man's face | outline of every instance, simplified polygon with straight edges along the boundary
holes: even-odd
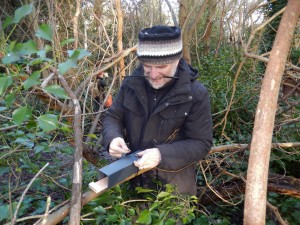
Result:
[[[169,64],[155,64],[143,63],[144,70],[145,76],[146,78],[154,89],[158,89],[162,87],[171,80],[170,79],[166,77],[173,77],[175,74],[179,60],[178,60],[174,62]]]

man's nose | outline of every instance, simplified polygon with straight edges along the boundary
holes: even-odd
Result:
[[[159,75],[159,73],[157,69],[158,68],[152,67],[150,71],[150,76],[152,79],[156,79]]]

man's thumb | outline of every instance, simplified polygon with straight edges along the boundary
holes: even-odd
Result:
[[[129,151],[129,149],[127,145],[124,140],[125,139],[121,139],[120,142],[121,147],[126,150]]]

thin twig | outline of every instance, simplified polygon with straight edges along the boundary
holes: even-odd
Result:
[[[46,207],[43,220],[42,223],[42,225],[46,224],[49,213],[49,209],[51,202],[51,196],[48,196],[47,198]]]
[[[212,188],[214,187],[211,187],[210,183],[209,183],[205,174],[205,172],[201,162],[199,162],[200,167],[202,171],[203,176],[205,180],[205,182],[209,189],[224,202],[225,202],[230,205],[236,205],[240,203],[241,202],[235,203],[233,203],[228,201],[221,196],[217,191]]]
[[[279,212],[277,207],[273,206],[272,204],[267,201],[267,203],[266,201],[268,207],[272,210],[278,221],[281,225],[287,225],[290,224],[286,221],[284,221]]]

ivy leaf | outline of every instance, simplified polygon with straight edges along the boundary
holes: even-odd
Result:
[[[14,52],[20,56],[29,55],[34,54],[32,53],[37,53],[38,51],[38,49],[35,42],[32,40],[30,40],[24,43],[17,43],[13,50],[13,52]]]
[[[34,85],[40,84],[41,83],[39,79],[40,77],[40,71],[34,71],[30,77],[26,79],[23,83],[24,89],[27,90]]]
[[[39,126],[44,131],[46,132],[51,131],[57,128],[58,126],[58,120],[56,115],[50,114],[44,114],[46,115],[42,115],[37,118]]]
[[[3,25],[3,29],[7,28],[9,25],[19,23],[21,19],[30,14],[33,10],[33,4],[26,4],[16,10],[14,14],[14,17],[7,17],[4,22]]]
[[[12,106],[10,105],[16,100],[16,96],[15,93],[9,93],[11,94],[7,94],[5,97],[5,103],[6,107]]]
[[[143,210],[140,215],[136,222],[136,223],[147,224],[151,224],[152,219],[151,216],[150,212],[147,210]]]
[[[2,59],[3,64],[10,64],[16,62],[20,60],[22,56],[29,55],[39,52],[35,42],[32,40],[30,40],[24,43],[18,43],[16,45],[13,41],[9,47],[9,51],[11,51],[4,57]]]
[[[32,111],[31,110],[28,106],[23,106],[25,107],[21,107],[13,111],[12,116],[14,123],[18,125],[19,127],[22,123],[26,118],[31,116],[32,115]]]
[[[95,208],[94,207],[93,211],[98,213],[102,214],[106,213],[106,211],[104,207],[100,206],[99,206]]]
[[[16,10],[14,14],[14,23],[18,23],[21,19],[30,14],[33,10],[33,4],[26,4],[28,5],[24,5]]]
[[[68,54],[70,59],[73,60],[79,60],[87,56],[90,56],[91,54],[90,52],[85,49],[77,49],[75,50],[68,50]]]
[[[119,217],[118,215],[109,214],[107,217],[107,221],[108,223],[113,222],[117,222]]]
[[[0,176],[4,176],[2,175],[10,171],[10,168],[8,167],[0,167]]]
[[[16,143],[22,144],[22,145],[27,147],[30,148],[34,147],[34,142],[27,137],[19,137],[13,142]]]
[[[9,76],[5,77],[0,77],[0,96],[4,95],[3,94],[10,85],[12,85],[13,81],[11,77]]]
[[[61,86],[57,85],[53,85],[49,86],[43,89],[47,92],[59,98],[65,99],[69,99],[69,97],[65,91]]]
[[[37,32],[35,34],[36,36],[44,39],[50,41],[52,41],[52,37],[53,33],[51,27],[47,24],[42,24],[37,28]]]
[[[166,220],[164,224],[167,225],[172,225],[176,224],[176,220],[172,218],[168,218],[167,221]]]
[[[20,56],[17,54],[13,52],[12,52],[10,53],[9,53],[4,57],[2,59],[3,64],[8,65],[6,64],[10,64],[16,62],[20,60]]]
[[[0,208],[0,222],[3,220],[7,219],[9,216],[9,209],[8,205],[1,205]]]
[[[58,67],[59,72],[63,75],[64,74],[72,68],[77,68],[77,64],[76,61],[68,59],[67,61],[59,64]]]

